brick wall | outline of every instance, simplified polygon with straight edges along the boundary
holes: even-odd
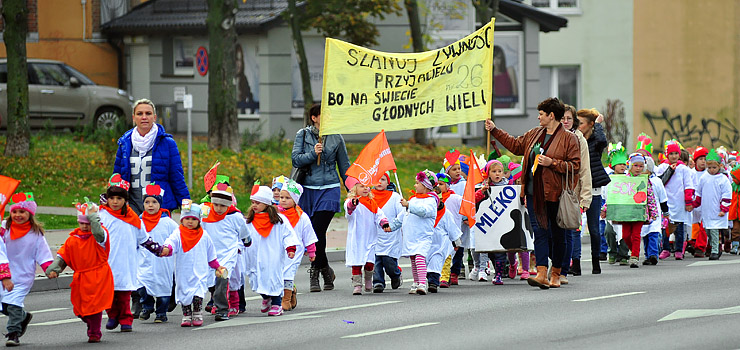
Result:
[[[91,0],[90,5],[91,3],[92,11],[92,28],[93,32],[100,32],[101,10],[101,0]]]
[[[30,33],[34,32],[38,32],[37,4],[37,0],[26,0],[29,12],[28,19],[28,32]],[[0,31],[4,30],[4,21],[0,15]]]

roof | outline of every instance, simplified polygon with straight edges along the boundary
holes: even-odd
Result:
[[[521,0],[500,0],[499,5],[499,12],[521,23],[525,17],[526,18],[532,19],[540,25],[540,31],[545,32],[556,31],[567,26],[568,19],[539,9],[521,2]]]
[[[103,24],[101,30],[103,34],[115,36],[120,35],[166,34],[174,33],[181,34],[207,34],[206,20],[208,12],[207,0],[150,0],[135,7],[124,15]],[[281,14],[288,9],[288,0],[250,0],[248,1],[237,1],[238,9],[236,16],[236,27],[238,33],[250,32],[263,30],[280,23],[282,19]]]

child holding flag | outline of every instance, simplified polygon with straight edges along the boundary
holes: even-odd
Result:
[[[400,287],[403,281],[400,268],[398,266],[398,260],[401,254],[402,229],[398,229],[403,221],[406,210],[401,204],[402,197],[396,192],[387,188],[390,182],[388,174],[384,172],[378,183],[372,190],[372,195],[377,204],[390,221],[391,228],[397,228],[388,233],[384,229],[380,228],[376,229],[378,237],[375,249],[375,266],[373,278],[373,293],[382,293],[386,286],[384,275],[387,274],[391,279],[391,288],[396,289]]]
[[[426,256],[430,253],[434,226],[437,213],[439,198],[433,190],[436,182],[436,177],[434,173],[426,169],[416,174],[416,181],[414,186],[415,192],[410,200],[401,199],[401,204],[409,211],[403,222],[403,241],[402,256],[411,258],[411,264],[414,281],[408,294],[426,295],[428,290],[427,283],[427,269]]]
[[[102,336],[101,329],[102,311],[110,307],[114,294],[114,280],[108,261],[110,247],[107,230],[101,226],[97,206],[91,203],[82,204],[78,203],[77,207],[78,213],[77,218],[79,227],[70,233],[64,244],[58,249],[56,259],[47,269],[46,275],[50,278],[56,278],[69,265],[74,271],[73,280],[70,285],[71,289],[70,296],[74,314],[85,322],[87,326],[88,343],[99,343]]]

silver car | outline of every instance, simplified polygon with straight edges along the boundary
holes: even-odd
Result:
[[[59,61],[36,59],[28,59],[29,107],[29,123],[32,128],[40,128],[48,126],[60,128],[83,126],[90,124],[97,128],[111,129],[120,120],[130,123],[132,113],[131,106],[133,99],[126,91],[117,88],[97,85],[87,77],[75,69]],[[7,59],[0,59],[0,128],[7,129]]]

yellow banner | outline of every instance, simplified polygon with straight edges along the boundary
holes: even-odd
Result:
[[[425,128],[484,120],[491,116],[493,55],[493,37],[494,19],[490,23],[464,38],[445,47],[436,50],[418,53],[387,53],[373,50],[330,38],[326,38],[320,131],[320,135],[369,133]]]

